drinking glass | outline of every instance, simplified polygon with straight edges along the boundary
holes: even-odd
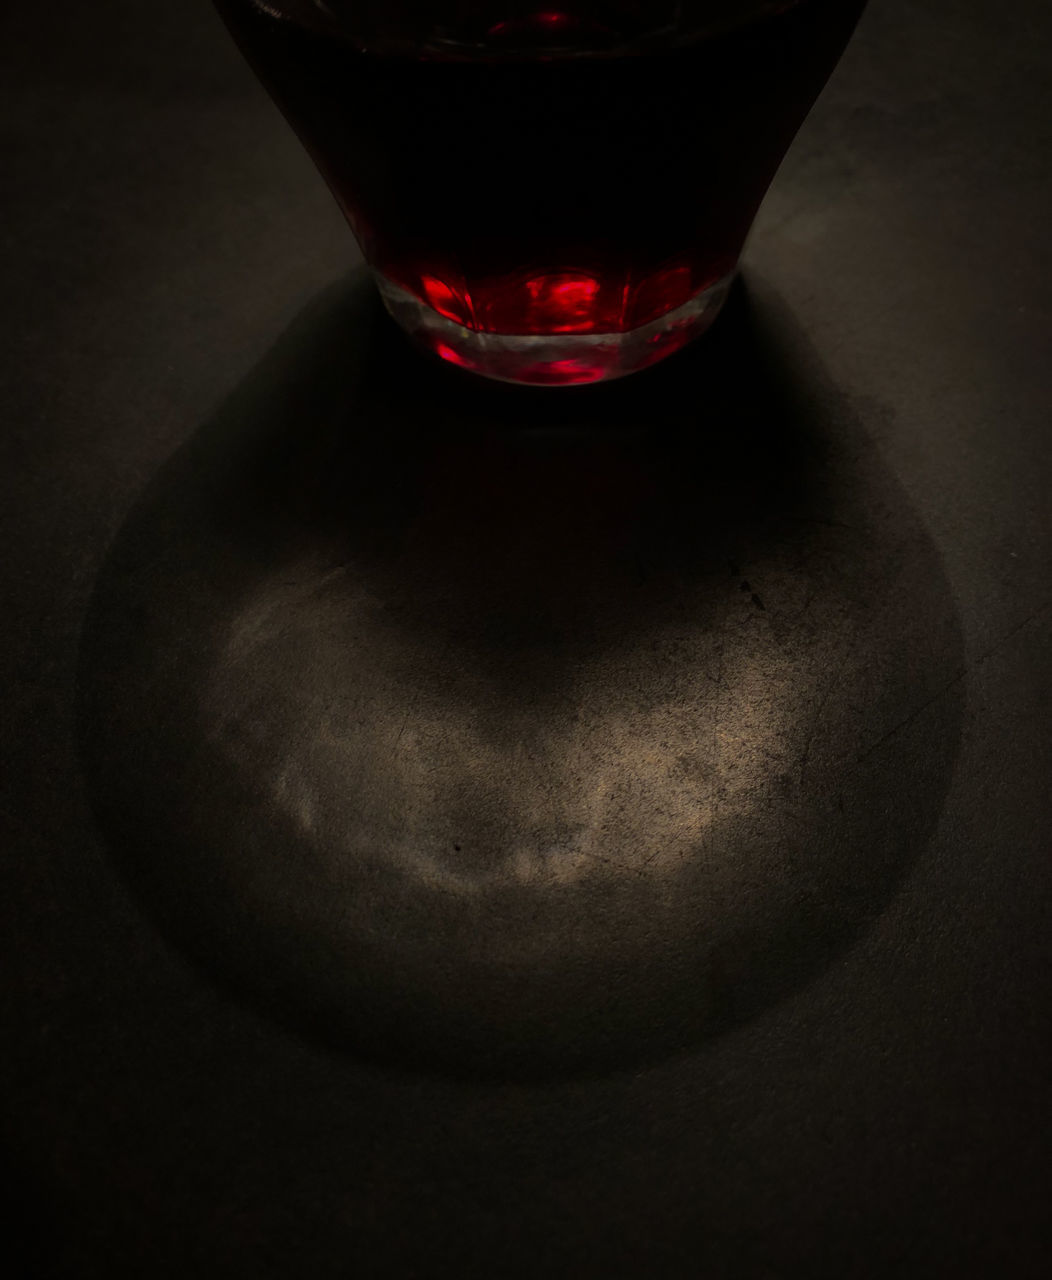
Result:
[[[576,384],[623,376],[662,360],[706,329],[720,310],[759,204],[789,144],[843,51],[866,0],[214,0],[238,45],[324,175],[351,225],[391,315],[418,343],[445,360],[488,377],[519,383]]]

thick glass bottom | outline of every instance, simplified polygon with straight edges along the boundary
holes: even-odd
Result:
[[[375,276],[386,308],[400,327],[424,348],[448,362],[488,378],[506,382],[537,385],[575,385],[619,378],[646,368],[673,354],[706,330],[715,319],[725,299],[733,277],[732,272],[701,291],[680,306],[645,325],[625,332],[536,335],[502,334],[468,329],[434,310],[411,293],[377,272]]]

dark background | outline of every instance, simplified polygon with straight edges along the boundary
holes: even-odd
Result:
[[[771,190],[746,257],[746,283],[711,346],[587,405],[486,392],[422,367],[342,279],[354,247],[328,194],[205,3],[61,2],[3,9],[5,315],[2,456],[2,957],[4,1205],[16,1273],[73,1276],[1024,1276],[1044,1274],[1047,1254],[1051,572],[1048,423],[1049,16],[1040,3],[876,0]],[[650,413],[672,452],[690,447],[704,502],[734,514],[741,542],[770,574],[785,543],[761,510],[827,519],[805,548],[820,602],[840,601],[857,671],[836,742],[853,714],[864,759],[889,740],[840,835],[846,867],[865,868],[886,830],[900,831],[887,871],[865,878],[859,901],[839,897],[819,948],[784,939],[769,966],[797,965],[744,1006],[666,1043],[661,1020],[632,1019],[583,1074],[559,1052],[536,1073],[544,1029],[516,1036],[514,1009],[469,1021],[431,1061],[428,1037],[394,1016],[382,1052],[368,1053],[370,1009],[350,1009],[359,1039],[323,1048],[252,987],[249,932],[210,952],[166,918],[184,856],[199,887],[225,852],[222,794],[173,784],[162,747],[189,740],[158,643],[204,653],[228,585],[249,582],[242,560],[227,562],[216,469],[239,477],[244,438],[288,368],[353,322],[374,371],[355,401],[360,453],[397,510],[403,466],[379,445],[387,427],[417,444],[436,404],[455,439],[459,421],[530,428],[569,418],[594,441],[606,414],[624,441]],[[785,623],[778,652],[803,670],[807,706],[818,707],[823,687],[803,656],[825,633]],[[761,577],[732,563],[737,639],[758,625]],[[596,989],[571,983],[552,1017],[557,1048],[576,1006],[609,984],[600,962]],[[336,381],[331,357],[297,406],[312,423]],[[467,530],[481,545],[502,516],[482,503]],[[486,451],[460,476],[465,493],[487,489]],[[281,452],[262,460],[257,498],[285,468]],[[763,626],[789,618],[774,583]],[[471,596],[449,553],[441,583]],[[858,500],[865,535],[834,522]],[[775,784],[762,770],[741,819]]]

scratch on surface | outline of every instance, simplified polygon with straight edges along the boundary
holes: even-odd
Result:
[[[655,848],[651,853],[644,858],[637,869],[637,874],[643,875],[646,870],[655,860],[659,856],[660,848]]]
[[[857,757],[857,762],[861,763],[882,746],[887,741],[909,725],[964,678],[971,671],[982,665],[1018,633],[1052,606],[1052,599],[1044,602],[1013,627],[1002,635],[974,660],[963,665],[949,681],[884,734],[874,743]]]
[[[814,710],[808,732],[801,752],[799,765],[801,780],[807,767],[811,748],[820,718],[831,693],[839,681],[848,660],[845,656],[837,665],[821,696]]]
[[[413,708],[411,705],[405,715],[401,726],[395,739],[391,752],[392,757],[397,754],[399,745],[406,730],[412,715]]]
[[[803,605],[800,609],[797,615],[797,619],[807,612],[816,596],[816,592],[813,588],[809,593]]]
[[[954,676],[935,693],[917,707],[903,719],[886,732],[874,743],[857,757],[857,762],[861,763],[881,747],[887,741],[913,722],[927,709],[942,697],[952,688],[962,680],[970,667],[964,666]]]

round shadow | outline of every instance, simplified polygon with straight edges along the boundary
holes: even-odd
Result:
[[[228,989],[307,1034],[382,1062],[482,1076],[533,1078],[652,1062],[750,1016],[812,977],[881,909],[929,838],[939,815],[959,739],[961,642],[952,599],[935,548],[851,407],[834,389],[776,297],[739,288],[708,338],[655,370],[618,384],[553,392],[483,383],[414,354],[380,313],[368,283],[357,277],[329,291],[304,313],[226,404],[154,478],[105,561],[83,637],[79,688],[81,748],[93,806],[118,863],[166,934]]]

